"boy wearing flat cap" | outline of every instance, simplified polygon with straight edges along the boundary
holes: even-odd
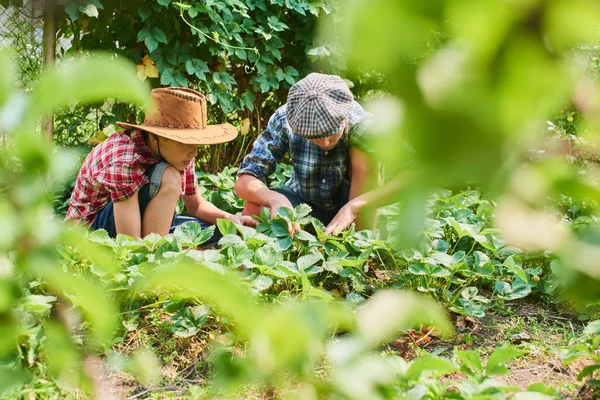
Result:
[[[248,201],[243,215],[258,215],[262,207],[268,207],[274,216],[279,207],[294,207],[302,203],[310,205],[313,210],[312,215],[327,225],[327,233],[345,229],[355,220],[359,211],[366,203],[358,198],[366,191],[367,178],[371,171],[365,134],[366,126],[370,116],[354,99],[347,85],[339,76],[311,73],[291,87],[286,104],[279,108],[270,119],[266,128],[256,140],[252,152],[245,157],[239,169],[235,189],[237,195]],[[286,153],[290,156],[294,172],[284,189],[269,189],[266,185],[266,180]]]
[[[150,104],[146,112],[144,122],[140,125],[118,122],[117,125],[127,130],[112,135],[89,153],[80,169],[72,195],[66,219],[76,221],[95,229],[105,229],[112,238],[121,233],[136,237],[144,237],[151,233],[166,235],[183,222],[196,221],[204,227],[215,223],[218,218],[225,218],[240,224],[256,225],[256,221],[249,217],[233,215],[219,209],[201,197],[195,172],[195,159],[200,144],[212,144],[228,142],[237,136],[237,130],[231,124],[207,125],[205,96],[195,90],[184,88],[162,88],[152,90]],[[183,198],[189,217],[174,216],[179,197]]]

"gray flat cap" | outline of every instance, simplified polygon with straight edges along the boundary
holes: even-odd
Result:
[[[339,76],[316,73],[311,73],[291,87],[288,95],[286,113],[288,122],[292,130],[301,137],[309,139],[321,139],[335,134],[341,130],[347,122],[354,98],[347,84]]]

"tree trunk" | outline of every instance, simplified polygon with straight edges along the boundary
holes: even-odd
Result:
[[[43,44],[44,66],[47,67],[54,64],[56,52],[56,0],[44,0],[43,23]],[[53,130],[54,126],[53,121],[53,115],[48,115],[43,123],[43,130],[49,139],[53,141]]]

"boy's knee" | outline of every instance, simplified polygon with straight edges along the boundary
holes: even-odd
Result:
[[[181,176],[178,170],[171,166],[168,166],[165,170],[162,176],[159,192],[177,193],[178,195],[181,191],[182,181]]]

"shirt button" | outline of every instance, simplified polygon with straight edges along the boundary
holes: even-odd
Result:
[[[324,154],[326,155],[330,152],[327,151],[325,151]]]
[[[324,179],[323,178],[322,183],[326,183],[326,179]]]

